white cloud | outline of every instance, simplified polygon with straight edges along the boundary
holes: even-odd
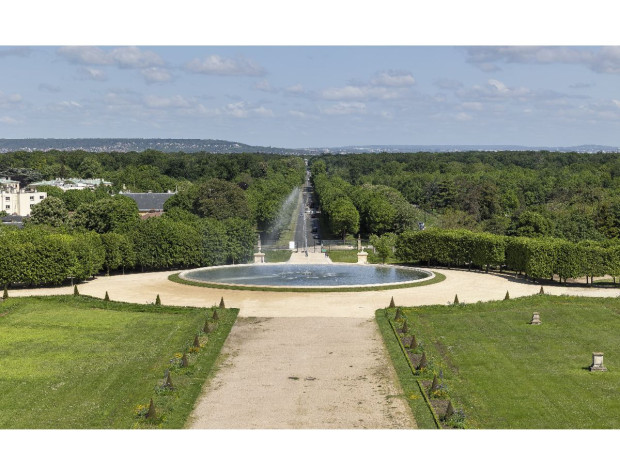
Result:
[[[482,103],[478,102],[471,102],[467,101],[469,102],[464,102],[460,105],[465,109],[470,110],[480,111],[484,108],[483,107]]]
[[[306,92],[302,84],[296,84],[285,88],[285,92],[290,94],[294,94],[298,95],[305,94]]]
[[[22,99],[22,95],[18,93],[6,94],[0,91],[0,105],[6,106],[13,105],[21,103]]]
[[[340,103],[321,109],[321,113],[329,115],[341,115],[358,114],[362,114],[366,113],[366,104],[359,102],[338,102]]]
[[[596,73],[620,74],[620,47],[614,46],[608,46],[596,48],[570,47],[561,46],[553,47],[509,46],[499,47],[470,47],[466,49],[468,57],[466,61],[485,71],[495,71],[501,69],[496,63],[521,63],[550,64],[555,63],[584,65]]]
[[[149,50],[144,50],[134,46],[122,47],[113,49],[109,54],[114,63],[121,68],[136,68],[140,69],[164,65],[164,62],[162,58],[154,52]]]
[[[7,116],[3,116],[1,117],[0,118],[0,123],[4,124],[13,125],[20,123],[15,119],[11,117]]]
[[[409,73],[404,71],[387,71],[379,74],[371,80],[371,84],[376,86],[397,87],[407,87],[411,86],[415,84],[415,80],[413,76]]]
[[[78,75],[81,79],[86,80],[103,81],[107,80],[107,76],[105,72],[99,69],[88,67],[80,67],[78,70]]]
[[[347,85],[349,86],[334,88],[329,88],[320,92],[320,97],[326,100],[366,100],[375,99],[386,100],[399,98],[402,94],[396,89],[389,89],[385,87],[359,86]]]
[[[463,112],[459,112],[454,116],[457,121],[468,121],[472,120],[472,116],[470,114]]]
[[[56,53],[73,63],[87,65],[115,65],[121,68],[127,68],[138,69],[164,65],[163,59],[154,52],[148,50],[144,50],[134,46],[124,47],[120,47],[107,51],[99,47],[87,46],[69,46],[65,47],[60,47]]]
[[[222,113],[237,118],[247,118],[253,116],[273,117],[274,115],[273,111],[262,106],[251,106],[248,102],[242,101],[227,104],[222,110]]]
[[[276,89],[272,87],[268,80],[264,79],[263,80],[256,82],[253,87],[254,89],[266,92],[272,93],[277,91]]]
[[[145,79],[147,83],[168,82],[172,80],[172,76],[167,69],[162,68],[158,67],[151,67],[140,70],[140,72]]]
[[[211,55],[201,59],[197,58],[187,63],[184,67],[190,72],[202,74],[228,76],[236,75],[247,76],[257,76],[264,75],[265,71],[257,64],[249,59],[241,58],[235,59],[224,57],[217,55]]]
[[[177,95],[170,97],[164,97],[156,95],[146,95],[143,100],[145,105],[149,108],[155,109],[178,108],[187,108],[191,106],[191,104],[188,100],[181,96]]]

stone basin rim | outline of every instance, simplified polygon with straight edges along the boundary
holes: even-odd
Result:
[[[287,290],[322,289],[331,290],[356,288],[362,290],[367,289],[397,287],[420,283],[434,279],[436,275],[432,271],[419,268],[399,265],[375,264],[341,263],[311,264],[280,262],[274,263],[250,264],[221,265],[217,266],[195,268],[190,270],[185,270],[178,274],[179,279],[191,282],[227,288],[242,290],[245,288],[257,288]],[[382,283],[347,285],[325,286],[293,286],[226,283],[218,281],[208,281],[187,277],[187,274],[202,270],[209,270],[229,268],[282,266],[287,265],[293,267],[305,267],[309,265],[320,265],[330,267],[337,267],[341,266],[354,267],[375,267],[394,268],[418,271],[429,275],[420,279]]]

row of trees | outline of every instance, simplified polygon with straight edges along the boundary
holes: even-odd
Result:
[[[396,256],[402,261],[451,266],[475,266],[487,269],[491,266],[504,267],[532,278],[552,279],[556,276],[565,281],[570,278],[604,276],[602,275],[620,276],[620,241],[611,240],[602,242],[584,241],[577,243],[555,238],[544,238],[538,239],[519,237],[500,236],[487,233],[476,233],[465,230],[446,230],[432,229],[423,231],[407,231],[399,235],[395,242]]]
[[[243,262],[250,260],[254,251],[255,236],[254,227],[250,222],[234,218],[219,221],[214,219],[201,219],[191,223],[164,216],[159,218],[151,218],[135,223],[133,228],[119,233],[120,229],[99,233],[82,229],[54,228],[43,226],[31,226],[21,230],[8,227],[0,227],[0,283],[6,284],[19,283],[30,285],[60,284],[69,278],[83,280],[102,272],[133,269],[150,270],[218,265]]]
[[[327,217],[329,226],[333,233],[344,237],[348,233],[354,233],[375,234],[380,235],[391,232],[398,233],[416,227],[418,222],[422,220],[424,214],[411,204],[395,189],[387,186],[366,184],[358,185],[353,185],[338,176],[330,176],[326,174],[325,163],[320,160],[313,163],[311,169],[315,191],[321,206],[321,210]]]

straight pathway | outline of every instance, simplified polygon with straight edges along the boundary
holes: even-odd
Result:
[[[374,320],[355,318],[242,318],[237,321],[222,351],[222,363],[214,378],[208,381],[189,422],[190,428],[247,429],[298,429],[416,428],[415,421],[407,404],[400,391],[394,370],[390,362]]]

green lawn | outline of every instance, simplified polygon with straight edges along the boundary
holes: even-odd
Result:
[[[215,332],[200,337],[205,346],[190,355],[190,366],[185,368],[173,367],[170,360],[189,348],[212,310],[208,309],[125,304],[91,298],[62,296],[56,297],[10,298],[0,304],[0,393],[0,428],[117,428],[150,427],[178,428],[183,426],[208,375],[237,314],[236,310],[218,309],[220,319]],[[133,412],[139,404],[147,404],[152,396],[156,405],[157,419],[151,422],[139,419]],[[155,388],[162,383],[165,369],[170,369],[175,391],[160,391]]]
[[[404,313],[412,330],[430,357],[436,372],[443,371],[444,380],[456,409],[464,409],[469,428],[528,428],[543,429],[620,428],[620,403],[617,398],[620,387],[620,299],[534,296],[506,301],[455,306],[433,306],[405,309]],[[607,373],[594,373],[587,370],[594,351],[604,352]],[[534,311],[540,312],[542,324],[538,326],[528,325]],[[394,356],[404,357],[396,351]],[[384,332],[384,337],[389,337],[389,332]]]
[[[292,252],[291,250],[267,250],[263,253],[265,253],[265,262],[268,263],[285,262],[289,260],[291,256]]]

